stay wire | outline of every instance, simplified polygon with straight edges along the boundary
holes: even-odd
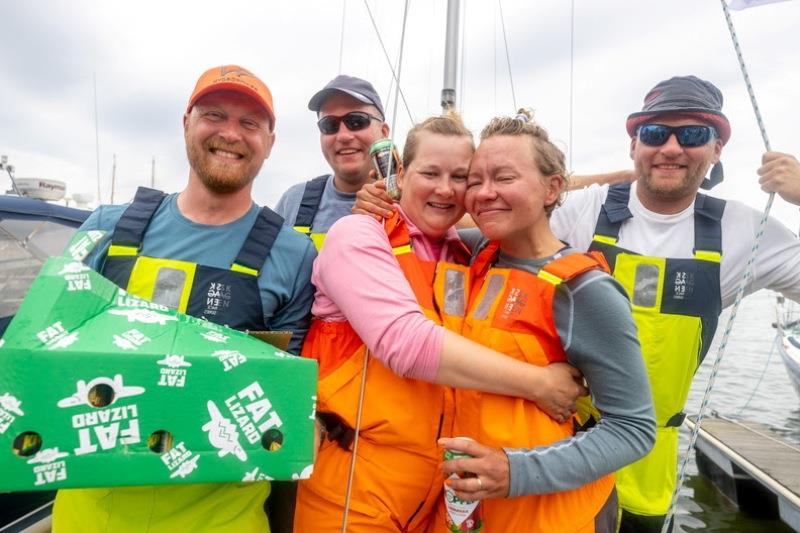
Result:
[[[574,92],[573,90],[574,82],[574,15],[575,9],[574,0],[571,0],[571,11],[570,34],[570,72],[569,83],[570,89],[569,100],[569,167],[570,173],[573,169],[573,154],[574,150],[573,139],[573,116]]]
[[[354,478],[362,414],[364,402],[368,364],[370,352],[365,345],[362,365],[361,377],[354,433],[352,452],[349,469],[342,520],[341,533],[346,533],[353,482]],[[400,90],[400,79],[405,38],[409,0],[405,0],[404,13],[401,34],[400,48],[398,60],[397,75],[392,68],[392,73],[397,84],[392,119],[390,134],[393,142],[395,132],[394,129],[396,120],[399,97],[402,94]],[[369,7],[365,2],[369,12]]]
[[[347,0],[342,0],[342,13],[341,28],[340,39],[339,58],[339,62],[338,73],[340,76],[342,72],[343,52],[344,40],[345,34],[345,30],[346,10]]]
[[[686,475],[690,454],[696,443],[697,438],[713,387],[730,335],[745,290],[752,275],[752,267],[766,224],[774,200],[775,192],[770,192],[746,266],[738,288],[729,318],[712,367],[694,427],[691,433],[690,440],[682,459],[679,474],[668,512],[660,533],[668,533],[677,503],[679,492],[682,486]],[[766,150],[771,151],[770,145],[738,40],[726,1],[720,0],[724,15],[748,92]]]
[[[413,118],[408,104],[399,83],[399,75],[395,73],[395,70],[386,48],[382,39],[381,34],[368,3],[367,0],[364,0],[364,4],[382,50],[387,63],[390,69],[398,91],[402,100],[407,113],[412,124],[416,123]]]
[[[515,112],[518,110],[515,93],[515,89],[513,80],[507,36],[502,5],[502,0],[498,0],[499,11],[505,50],[506,61],[508,70],[511,89],[513,106]]]

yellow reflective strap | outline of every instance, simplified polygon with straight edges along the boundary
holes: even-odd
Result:
[[[554,285],[559,285],[564,280],[544,270],[540,270],[537,274],[539,278],[549,282]]]
[[[138,253],[138,247],[121,245],[116,245],[112,244],[108,251],[108,256],[136,256]]]
[[[310,237],[317,251],[321,251],[326,237],[326,233],[310,233]]]
[[[294,230],[304,234],[308,234],[311,233],[311,227],[309,226],[294,226],[293,228]]]
[[[404,245],[396,247],[395,246],[392,250],[395,255],[399,255],[412,252],[412,248],[410,244],[406,245]]]
[[[230,269],[233,271],[239,272],[247,274],[254,276],[258,276],[258,271],[249,267],[244,266],[237,263],[233,263]]]
[[[617,241],[617,238],[602,235],[598,234],[593,235],[593,240],[599,242],[610,245],[616,245]]]
[[[696,259],[714,262],[718,263],[721,262],[721,253],[717,252],[700,250],[695,250],[694,255]]]

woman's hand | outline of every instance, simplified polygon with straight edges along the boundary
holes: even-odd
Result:
[[[393,203],[386,192],[385,184],[383,180],[368,182],[356,193],[356,201],[352,209],[352,214],[366,214],[380,221],[391,216],[394,208]],[[374,170],[370,172],[370,176],[374,176]]]
[[[532,393],[531,399],[545,412],[559,423],[566,421],[576,410],[576,401],[578,397],[587,395],[590,391],[584,384],[583,377],[580,371],[569,363],[557,362],[544,367],[538,367],[541,373],[541,382]]]
[[[502,449],[487,447],[470,439],[458,438],[442,438],[437,443],[447,449],[463,452],[473,456],[469,458],[459,458],[443,462],[443,469],[447,484],[454,490],[457,497],[467,501],[473,501],[488,498],[505,498],[509,495],[510,478],[508,457]],[[471,477],[447,479],[452,473],[461,474],[467,472]]]

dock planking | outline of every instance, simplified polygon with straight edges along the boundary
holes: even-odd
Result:
[[[709,416],[703,420],[697,444],[697,462],[700,473],[707,477],[727,496],[743,510],[767,517],[778,517],[795,530],[800,532],[800,447],[781,440],[765,425],[749,421],[744,422]],[[687,424],[692,429],[694,421],[687,418]]]

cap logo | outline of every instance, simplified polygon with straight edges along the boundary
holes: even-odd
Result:
[[[256,77],[252,73],[245,69],[240,67],[222,66],[220,69],[220,77],[224,77],[231,74],[241,77],[241,76]]]

